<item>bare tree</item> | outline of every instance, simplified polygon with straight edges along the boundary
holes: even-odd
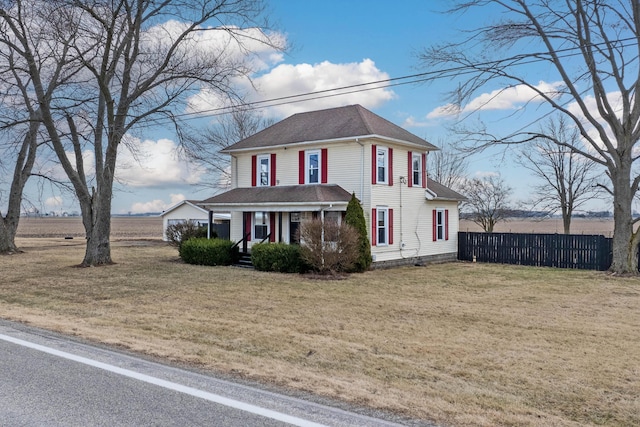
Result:
[[[139,127],[171,123],[180,128],[176,107],[186,105],[188,97],[205,89],[210,97],[237,99],[233,79],[246,77],[252,70],[246,56],[256,44],[282,47],[258,27],[256,20],[262,13],[262,2],[258,0],[189,0],[177,2],[162,0],[59,0],[51,1],[7,0],[0,12],[0,21],[6,30],[0,42],[24,58],[34,95],[41,109],[42,121],[61,165],[73,186],[80,205],[87,241],[83,265],[111,264],[110,233],[111,204],[118,152],[121,144],[132,144],[130,134]],[[35,28],[47,28],[47,49],[33,43]],[[40,58],[50,56],[53,67],[40,67]],[[217,43],[205,43],[213,33],[222,35]],[[85,153],[89,149],[93,154],[92,164],[85,164]],[[66,81],[65,85],[44,85],[45,80]]]
[[[428,162],[429,164],[427,170],[429,177],[443,185],[454,190],[460,190],[466,178],[468,165],[466,158],[467,154],[457,150],[450,144],[440,139],[437,145],[440,150],[429,153]]]
[[[13,158],[13,165],[14,165],[7,203],[7,210],[3,217],[0,211],[0,253],[13,253],[18,251],[15,241],[15,238],[20,218],[21,204],[26,183],[30,176],[35,162],[38,145],[38,130],[40,123],[36,117],[31,121]],[[8,150],[4,150],[6,155]]]
[[[355,228],[344,222],[339,224],[335,221],[314,219],[302,223],[298,231],[301,244],[300,251],[301,258],[314,270],[322,274],[328,274],[352,270],[359,256],[359,234]]]
[[[248,137],[273,124],[273,120],[263,118],[257,111],[239,107],[234,109],[228,114],[221,115],[215,124],[207,128],[200,134],[185,136],[183,144],[184,152],[188,158],[203,166],[207,174],[213,178],[205,181],[207,186],[218,188],[228,188],[231,179],[230,162],[229,156],[220,152],[232,144]]]
[[[640,176],[634,166],[639,157],[637,145],[640,140],[640,75],[637,71],[640,67],[640,5],[637,0],[581,0],[575,1],[547,0],[456,0],[450,12],[483,15],[475,10],[491,8],[493,22],[470,32],[465,40],[431,47],[423,51],[421,58],[423,65],[443,77],[460,76],[459,85],[451,94],[450,112],[463,112],[481,108],[501,93],[495,93],[483,103],[469,104],[489,83],[494,90],[496,83],[506,90],[516,89],[530,93],[530,102],[541,103],[564,116],[579,130],[582,140],[578,143],[556,140],[551,141],[605,167],[609,182],[605,189],[613,198],[614,224],[612,272],[637,273],[637,249],[640,233],[634,231],[634,224],[639,220],[632,217],[632,202],[640,184]],[[545,136],[526,127],[509,135],[496,136],[480,130],[475,148],[481,148],[503,143],[523,143]],[[532,63],[546,65],[548,71],[553,71],[558,82],[541,84],[538,75],[530,73]],[[518,52],[512,57],[504,52]]]
[[[493,232],[494,228],[497,223],[506,219],[510,211],[509,200],[512,190],[499,175],[491,175],[481,178],[473,178],[464,182],[462,186],[462,192],[467,198],[463,206],[470,210],[469,215],[472,221],[482,227],[485,232]]]
[[[43,140],[39,136],[41,113],[37,103],[32,100],[29,89],[30,79],[23,71],[26,65],[20,56],[15,54],[11,48],[0,45],[0,101],[3,105],[0,114],[0,130],[2,134],[2,153],[0,161],[10,177],[8,196],[6,200],[6,210],[3,214],[0,210],[0,253],[11,253],[19,251],[14,241],[19,223],[24,192],[27,181],[32,175],[38,149]],[[41,38],[35,38],[34,43],[42,42]]]
[[[568,145],[578,145],[580,137],[579,133],[575,128],[570,129],[565,116],[559,116],[557,120],[551,119],[540,132],[550,138],[540,137],[534,142],[532,147],[527,146],[520,150],[517,160],[518,164],[531,171],[541,182],[532,188],[533,205],[539,207],[548,212],[560,211],[563,220],[564,234],[570,234],[571,221],[574,211],[589,201],[598,196],[598,189],[597,164],[571,150]],[[552,141],[565,141],[567,145],[557,145]]]

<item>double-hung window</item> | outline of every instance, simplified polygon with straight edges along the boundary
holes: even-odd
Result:
[[[270,155],[262,155],[257,157],[257,186],[270,186],[271,177],[270,176]]]
[[[381,246],[388,244],[388,210],[384,208],[377,208],[377,245]]]
[[[377,183],[384,184],[388,183],[389,156],[388,148],[384,147],[377,147],[377,158],[376,165],[377,169],[376,180]]]
[[[393,209],[386,207],[376,207],[372,209],[372,246],[387,246],[393,244]]]
[[[259,240],[264,239],[268,235],[269,231],[269,214],[266,212],[255,212],[254,217],[254,239]]]
[[[412,186],[422,186],[422,172],[423,168],[422,163],[422,153],[412,153]]]
[[[276,177],[276,156],[275,152],[270,154],[253,155],[251,159],[251,187],[262,186],[274,186],[277,184]]]
[[[300,150],[299,153],[299,185],[310,184],[326,184],[328,181],[328,157],[326,148],[320,148],[322,149]]]
[[[433,241],[444,241],[449,239],[448,232],[448,209],[433,209]]]
[[[316,184],[320,183],[320,170],[321,154],[320,150],[310,150],[306,152],[306,161],[305,159],[306,167],[305,166],[306,173],[306,184]]]

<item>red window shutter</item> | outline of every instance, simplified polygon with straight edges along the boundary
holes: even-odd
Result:
[[[375,208],[372,208],[371,222],[372,230],[372,246],[376,246],[377,242],[377,212]]]
[[[449,211],[447,210],[444,211],[445,219],[445,240],[449,240],[449,223],[448,219],[449,215]]]
[[[434,209],[432,212],[432,220],[433,226],[432,224],[433,232],[433,241],[437,241],[437,211]]]
[[[393,186],[393,150],[392,148],[388,148],[388,178],[389,186]]]
[[[328,150],[324,147],[321,151],[321,183],[325,185],[328,181],[328,158],[327,154]]]
[[[251,239],[252,217],[252,213],[250,212],[246,212],[244,213],[245,227],[244,234],[247,235],[248,233],[247,241],[250,241]]]
[[[377,149],[376,145],[372,145],[372,158],[371,162],[372,174],[372,184],[376,184],[377,182]]]
[[[269,212],[270,224],[270,236],[269,241],[271,242],[275,242],[276,230],[275,231],[276,225],[275,216],[275,212],[271,212],[270,214]]]
[[[412,187],[413,185],[413,164],[412,166],[413,155],[411,151],[409,151],[408,154],[408,178],[407,183],[408,181],[408,187]]]
[[[426,153],[422,153],[422,186],[423,188],[427,188],[427,182],[426,163]]]
[[[272,153],[270,157],[270,174],[271,176],[270,181],[271,179],[270,185],[272,186],[276,186],[276,154]]]
[[[305,184],[305,151],[300,149],[299,154],[299,184]]]
[[[257,185],[257,156],[253,155],[251,159],[251,169],[252,173],[251,182],[251,186],[254,187]]]
[[[393,209],[389,209],[388,212],[388,244],[391,245],[393,244]]]

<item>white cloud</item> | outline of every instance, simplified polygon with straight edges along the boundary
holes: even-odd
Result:
[[[372,59],[365,59],[360,62],[337,64],[326,61],[316,64],[299,64],[295,65],[285,64],[279,65],[267,73],[255,78],[253,82],[258,91],[254,96],[256,100],[272,99],[328,90],[335,88],[357,85],[370,82],[389,79],[389,75],[378,69]],[[396,97],[395,93],[387,88],[372,90],[361,90],[370,87],[366,86],[361,88],[355,87],[353,93],[337,96],[323,97],[336,92],[328,92],[310,96],[308,101],[292,103],[288,103],[270,108],[267,114],[274,117],[284,117],[300,112],[334,107],[342,105],[360,104],[367,108],[374,108]],[[378,85],[382,87],[387,85]]]
[[[152,201],[146,202],[140,202],[134,203],[131,207],[130,212],[133,214],[139,214],[157,212],[161,212],[169,207],[165,201],[158,199]]]
[[[517,85],[512,87],[497,89],[488,93],[484,93],[473,99],[466,105],[462,108],[454,104],[449,104],[442,106],[436,108],[426,115],[427,119],[434,119],[444,117],[449,117],[468,112],[475,112],[485,110],[511,110],[521,108],[524,104],[531,103],[539,103],[545,101],[538,91],[542,92],[553,98],[559,97],[563,84],[562,82],[555,82],[549,83],[541,81],[535,86],[535,90],[526,85]]]
[[[122,145],[118,157],[118,164],[116,170],[116,179],[123,184],[133,187],[152,187],[176,184],[194,184],[200,182],[204,174],[204,170],[184,160],[179,158],[177,144],[170,139],[148,140],[142,140],[135,138],[128,138],[127,144]]]
[[[408,116],[402,124],[401,127],[406,128],[414,128],[429,127],[434,126],[436,125],[435,121],[421,121],[417,120],[414,116]]]
[[[54,196],[46,199],[44,203],[46,209],[58,209],[63,205],[63,201],[62,197],[58,196]]]
[[[186,197],[182,194],[170,194],[170,202],[166,202],[160,199],[156,199],[151,201],[143,202],[137,202],[132,204],[129,211],[133,214],[140,214],[156,212],[161,212],[173,206],[186,199]]]
[[[316,64],[282,64],[259,76],[253,78],[251,82],[239,80],[235,81],[247,95],[246,102],[253,102],[287,97],[329,90],[336,88],[359,85],[371,82],[389,79],[389,75],[378,69],[373,60],[365,59],[360,62],[337,64],[326,61]],[[381,89],[367,90],[370,86],[354,87],[352,93],[336,96],[325,96],[337,92],[333,91],[309,96],[307,101],[297,102],[286,102],[266,109],[265,115],[277,118],[286,117],[296,113],[334,107],[342,105],[360,104],[367,108],[374,108],[396,97],[392,90],[385,88],[386,84],[380,84]],[[227,100],[221,98],[212,91],[204,89],[188,99],[187,113],[193,113],[213,111],[228,105]]]

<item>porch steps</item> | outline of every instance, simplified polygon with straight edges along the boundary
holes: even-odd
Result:
[[[234,266],[244,268],[254,268],[254,267],[251,260],[251,254],[247,252],[240,252],[240,257],[238,261],[234,264]]]

